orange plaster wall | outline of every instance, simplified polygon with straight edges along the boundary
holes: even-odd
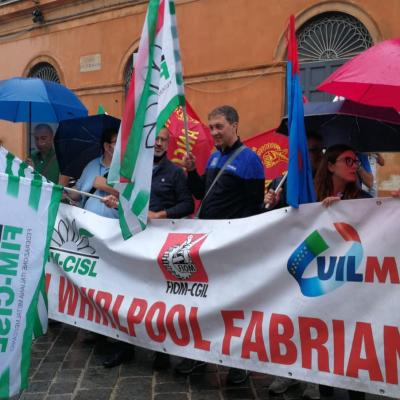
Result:
[[[400,12],[400,0],[385,0],[385,7],[376,0],[206,0],[176,0],[177,20],[186,86],[186,95],[195,109],[204,120],[213,107],[223,104],[232,104],[239,109],[241,120],[241,134],[244,138],[277,126],[283,113],[284,96],[284,32],[288,18],[292,13],[301,19],[308,13],[327,10],[338,11],[350,10],[357,17],[368,18],[379,40],[400,35],[398,16]],[[59,70],[62,82],[76,92],[92,114],[96,112],[100,102],[110,114],[121,117],[124,102],[123,81],[123,72],[127,59],[138,43],[145,15],[146,4],[133,4],[122,8],[37,29],[24,35],[17,36],[11,40],[0,40],[0,79],[23,75],[40,57],[48,57]],[[0,139],[18,154],[24,153],[24,130],[20,124],[5,127],[0,120]],[[80,72],[79,67],[80,56],[101,53],[102,67],[100,71]],[[67,4],[74,4],[78,13],[82,2],[68,0]],[[41,4],[51,4],[52,0],[45,0]],[[282,45],[283,52],[278,52]]]

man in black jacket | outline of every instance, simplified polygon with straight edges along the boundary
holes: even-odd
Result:
[[[261,213],[264,195],[264,170],[261,160],[253,151],[242,144],[238,136],[239,117],[237,112],[232,106],[222,106],[212,110],[208,117],[209,127],[214,140],[217,151],[210,156],[204,176],[199,176],[196,170],[195,157],[190,152],[184,159],[185,166],[188,172],[188,185],[194,196],[202,201],[198,214],[200,219],[230,219],[246,217]],[[205,363],[185,358],[176,368],[180,374],[189,374]],[[237,384],[244,382],[248,376],[247,371],[231,367],[227,377],[228,383]]]
[[[194,204],[192,196],[188,188],[186,178],[184,171],[169,160],[166,155],[169,142],[169,132],[167,128],[162,128],[157,136],[154,148],[154,158],[148,218],[153,219],[173,218],[171,219],[183,218],[193,213],[194,209]],[[120,364],[132,358],[134,351],[134,347],[124,344],[119,344],[119,350],[115,352],[103,362],[104,367],[111,368]],[[168,354],[162,353],[156,353],[153,366],[157,370],[166,368],[169,363],[169,358]],[[102,200],[110,207],[117,207],[118,200],[115,196],[111,195],[106,197]]]
[[[232,106],[222,106],[213,110],[208,116],[210,129],[217,149],[209,158],[204,176],[200,177],[196,171],[195,158],[190,152],[184,159],[185,165],[188,172],[188,184],[190,189],[195,197],[202,200],[201,208],[198,217],[202,219],[221,219],[242,218],[257,214],[261,211],[264,194],[264,169],[261,161],[255,152],[242,144],[237,134],[239,119],[237,111]]]
[[[185,217],[193,213],[194,209],[194,204],[193,199],[187,185],[186,177],[182,169],[171,162],[166,156],[169,142],[169,132],[167,128],[162,128],[157,136],[154,149],[154,159],[150,200],[148,217],[152,219],[169,218],[175,219]]]

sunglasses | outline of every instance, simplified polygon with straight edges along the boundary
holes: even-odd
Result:
[[[345,162],[346,166],[351,167],[354,165],[358,168],[361,164],[360,160],[359,159],[355,159],[350,157],[343,157],[345,158],[340,158],[335,161],[338,162]]]

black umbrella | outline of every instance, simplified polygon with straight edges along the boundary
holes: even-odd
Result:
[[[105,129],[112,129],[118,132],[120,120],[111,116],[104,114],[86,117],[61,121],[56,132],[54,140],[55,149],[60,168],[61,174],[75,178],[79,178],[83,169],[88,162],[102,154],[101,147],[101,138]]]
[[[311,102],[304,104],[305,123],[306,131],[311,131],[319,133],[323,137],[325,148],[340,143],[349,145],[358,151],[365,152],[389,152],[400,151],[400,116],[394,109],[388,108],[369,106],[347,100],[334,102]],[[285,115],[277,131],[288,134],[287,119]]]

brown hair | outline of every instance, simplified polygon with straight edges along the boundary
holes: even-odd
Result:
[[[231,124],[240,122],[239,121],[239,117],[238,113],[234,107],[227,105],[223,105],[212,110],[208,115],[208,119],[221,115],[225,117],[225,119]]]
[[[340,155],[346,151],[351,151],[355,152],[354,149],[347,145],[341,144],[329,147],[323,156],[315,176],[314,180],[316,193],[318,201],[322,201],[327,197],[335,195],[333,192],[333,185],[332,174],[329,170],[328,163],[334,164]],[[346,186],[342,199],[357,199],[361,190],[358,186],[356,182],[349,182]]]

